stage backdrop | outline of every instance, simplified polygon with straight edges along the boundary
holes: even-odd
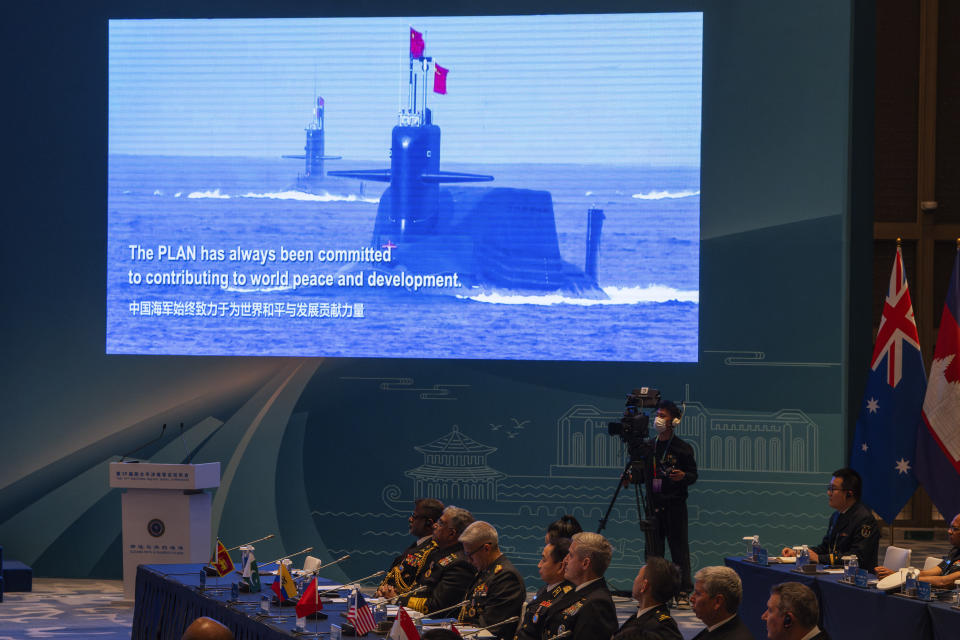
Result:
[[[634,387],[650,385],[687,408],[678,434],[694,446],[701,474],[690,495],[690,537],[694,568],[743,550],[742,536],[758,534],[769,548],[820,540],[829,514],[824,486],[847,452],[847,394],[852,369],[865,368],[868,352],[848,339],[857,266],[850,238],[870,233],[855,214],[854,165],[859,111],[853,51],[854,10],[847,1],[745,2],[666,3],[670,9],[704,12],[699,362],[640,364],[657,358],[649,344],[631,344],[636,361],[620,363],[449,360],[105,356],[106,58],[107,17],[150,17],[143,9],[63,9],[31,18],[16,42],[28,52],[16,149],[26,155],[6,220],[16,241],[4,261],[16,272],[3,322],[9,339],[5,369],[2,465],[0,469],[0,540],[8,556],[27,562],[42,576],[119,578],[121,571],[120,494],[107,488],[107,464],[166,430],[163,439],[135,454],[155,462],[221,461],[223,477],[214,499],[213,527],[228,546],[275,532],[276,538],[257,547],[263,560],[312,545],[324,560],[349,552],[341,577],[373,573],[410,542],[406,521],[416,497],[436,496],[498,526],[503,547],[533,585],[545,525],[567,512],[593,531],[612,499],[625,459],[624,443],[607,433],[607,422],[620,418],[624,397]],[[632,488],[617,498],[606,532],[616,549],[610,575],[617,586],[627,589],[644,552]],[[246,7],[236,17],[278,11]],[[440,15],[447,9],[434,2],[423,11]],[[187,8],[163,17],[190,16]]]

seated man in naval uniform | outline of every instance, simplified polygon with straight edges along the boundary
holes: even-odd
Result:
[[[831,516],[826,534],[820,544],[810,548],[810,561],[816,563],[840,565],[842,556],[852,554],[857,556],[860,568],[873,571],[878,563],[878,550],[880,533],[878,525],[869,508],[860,502],[862,491],[862,481],[860,475],[853,469],[844,468],[836,470],[827,489],[829,505],[836,510]],[[794,556],[796,552],[791,548],[783,548],[782,556]]]
[[[952,588],[955,581],[960,580],[960,514],[956,514],[947,530],[949,540],[953,546],[951,553],[944,557],[943,561],[935,567],[928,569],[920,570],[919,580],[930,583],[933,587]],[[879,578],[883,578],[894,572],[884,566],[877,566],[876,571]]]
[[[766,623],[767,637],[771,640],[830,640],[828,635],[818,627],[819,608],[816,596],[810,588],[798,582],[786,582],[772,586],[766,610],[761,617]]]
[[[566,597],[574,591],[574,585],[564,577],[565,561],[570,545],[570,538],[556,537],[544,546],[538,566],[539,575],[546,585],[539,589],[531,601],[524,606],[522,618],[513,640],[540,640],[549,616],[562,609]]]
[[[612,640],[681,640],[682,636],[675,620],[671,617],[666,603],[675,597],[680,585],[680,573],[677,566],[661,557],[651,556],[640,570],[633,583],[632,596],[638,603],[638,611],[624,622]]]
[[[436,546],[436,542],[433,538],[433,525],[442,513],[444,506],[440,501],[432,498],[420,498],[415,503],[414,510],[409,519],[409,532],[418,539],[395,559],[375,595],[389,598],[406,593],[414,587],[419,576],[425,568],[427,556]]]
[[[423,587],[423,591],[399,598],[398,604],[426,614],[446,610],[463,601],[467,590],[475,578],[476,570],[466,557],[458,538],[475,519],[468,510],[448,505],[434,525],[433,538],[438,546],[427,556],[426,567],[418,579],[417,586]]]
[[[575,590],[565,599],[556,615],[549,616],[543,637],[548,638],[570,631],[572,640],[609,640],[618,627],[616,609],[603,576],[612,558],[612,546],[601,534],[582,532],[573,536],[566,560],[565,577],[575,586]]]
[[[517,621],[500,624],[507,620],[519,617],[526,595],[523,578],[499,548],[498,534],[493,526],[483,521],[476,521],[467,527],[459,539],[463,546],[464,553],[479,573],[467,591],[466,598],[468,602],[461,608],[458,619],[461,623],[484,628],[491,627],[490,632],[501,638],[512,638],[517,625]]]
[[[742,581],[733,569],[723,566],[708,566],[696,572],[694,590],[690,598],[691,607],[695,615],[707,626],[692,640],[753,640],[753,636],[738,614],[739,605],[742,599]]]

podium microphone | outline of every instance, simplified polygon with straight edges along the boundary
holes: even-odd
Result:
[[[461,634],[464,638],[476,635],[477,634],[482,631],[484,631],[500,626],[510,623],[519,621],[519,616],[514,616],[512,617],[497,623],[490,625],[486,627],[478,628],[472,631]],[[554,638],[563,636],[560,636],[555,636],[549,640],[552,640]]]
[[[162,439],[167,426],[165,422],[161,428],[161,432],[158,437],[147,442],[141,445],[127,453],[123,454],[120,461],[121,463],[126,462],[126,458],[132,454],[139,451],[156,442]],[[131,462],[137,463],[139,461],[133,460]]]

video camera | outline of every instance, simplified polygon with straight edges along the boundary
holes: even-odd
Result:
[[[635,471],[631,475],[633,482],[639,482],[642,475],[642,466],[645,460],[653,452],[653,442],[648,439],[650,418],[643,410],[649,408],[656,408],[660,401],[661,394],[658,390],[647,387],[635,388],[626,398],[624,413],[620,422],[608,422],[608,432],[610,436],[618,436],[627,444],[631,466]]]

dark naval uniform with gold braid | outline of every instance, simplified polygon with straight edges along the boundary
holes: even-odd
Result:
[[[667,605],[661,604],[645,612],[642,616],[638,616],[636,613],[626,620],[617,633],[613,636],[612,640],[682,640],[682,635],[679,631],[677,623],[670,615]]]
[[[476,576],[476,569],[469,562],[459,542],[445,549],[436,548],[427,557],[424,571],[420,575],[417,586],[424,586],[428,589],[413,596],[401,598],[397,603],[423,613],[435,612],[452,606],[464,600],[468,589]],[[453,617],[451,611],[448,616]]]
[[[575,587],[571,582],[564,580],[548,590],[548,586],[543,586],[526,606],[522,619],[513,640],[539,640],[551,614],[555,614],[563,608],[563,604],[574,591]]]
[[[523,578],[506,557],[502,554],[483,571],[479,573],[467,592],[468,602],[462,607],[458,618],[460,622],[479,627],[487,627],[520,614],[526,594]],[[506,624],[489,630],[500,638],[513,638],[516,624]]]
[[[572,640],[608,640],[618,629],[616,610],[604,579],[600,578],[575,591],[563,602],[565,606],[554,615],[550,615],[543,637],[545,638],[572,630]]]
[[[860,568],[870,571],[874,570],[878,563],[878,553],[880,530],[870,509],[858,501],[843,513],[836,511],[831,515],[827,533],[820,544],[810,548],[821,557],[821,563],[825,564],[829,562],[828,555],[833,554],[837,560],[843,555],[852,554],[857,555]]]
[[[428,556],[438,545],[431,535],[423,541],[412,545],[400,556],[394,562],[380,586],[390,585],[399,594],[403,594],[416,586],[417,580],[424,568]]]

